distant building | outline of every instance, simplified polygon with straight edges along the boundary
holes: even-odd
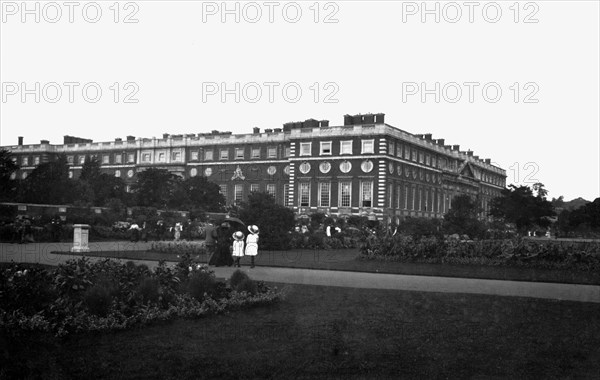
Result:
[[[21,169],[14,175],[24,179],[38,164],[54,159],[58,154],[65,154],[71,167],[70,176],[77,179],[87,155],[97,156],[103,171],[121,178],[130,186],[135,180],[136,174],[150,167],[165,169],[184,178],[202,175],[219,185],[229,204],[245,200],[251,191],[269,192],[277,202],[293,209],[298,216],[321,212],[334,216],[360,215],[390,223],[408,216],[442,217],[451,206],[452,198],[459,194],[468,194],[479,199],[483,217],[489,209],[490,200],[499,195],[506,183],[506,171],[491,164],[490,159],[482,160],[470,151],[462,152],[458,145],[445,145],[444,139],[433,139],[431,134],[414,135],[384,123],[384,114],[345,115],[343,126],[329,126],[328,120],[309,120],[284,124],[283,128],[267,129],[262,132],[256,127],[251,134],[212,131],[208,133],[177,135],[164,134],[162,138],[136,138],[129,135],[126,140],[96,143],[67,135],[63,145],[52,145],[46,139],[35,145],[24,145],[20,136],[18,146],[6,146],[15,156]]]

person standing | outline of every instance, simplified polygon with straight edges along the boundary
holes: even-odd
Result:
[[[209,221],[205,228],[205,242],[207,257],[207,263],[209,263],[212,256],[214,255],[217,236],[217,231],[211,221]]]
[[[232,255],[235,261],[234,266],[241,267],[240,264],[240,260],[244,255],[244,235],[241,231],[237,231],[232,235],[234,240],[233,242],[232,249]]]
[[[250,233],[246,239],[246,244],[245,255],[250,256],[251,258],[251,268],[255,268],[255,257],[257,256],[258,252],[259,228],[255,225],[249,225],[248,229]]]
[[[181,233],[183,229],[182,223],[178,222],[175,224],[174,231],[174,240],[176,241],[180,240],[181,236]]]
[[[233,264],[232,251],[231,253],[232,245],[232,236],[234,231],[231,227],[229,223],[223,222],[217,230],[217,242],[214,255],[210,258],[209,265],[220,266],[232,266]]]

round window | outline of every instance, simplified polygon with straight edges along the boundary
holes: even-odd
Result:
[[[331,169],[331,164],[328,162],[322,162],[319,167],[320,171],[325,174],[329,172]]]
[[[115,170],[115,177],[121,177],[121,171],[119,170]]]
[[[276,168],[275,166],[272,166],[268,167],[267,171],[269,175],[274,175],[276,172]]]
[[[132,170],[128,170],[127,175],[129,178],[133,177],[134,173],[134,171]]]
[[[73,172],[71,171],[68,172],[68,177],[71,178],[73,178]]]
[[[197,168],[192,168],[190,171],[190,175],[193,177],[197,176],[198,172]]]
[[[402,174],[402,169],[401,165],[398,165],[397,168],[397,174],[400,175]]]
[[[205,167],[204,174],[207,178],[208,177],[212,175],[212,169],[210,167],[207,167],[206,169]]]
[[[341,163],[340,164],[340,171],[343,173],[347,173],[352,169],[352,165],[349,161],[345,161]]]
[[[390,175],[391,174],[393,174],[394,168],[394,167],[393,163],[389,163],[388,167]]]
[[[361,170],[362,168],[363,172],[368,173],[372,171],[373,169],[373,162],[370,160],[366,160],[361,163]]]
[[[306,174],[310,171],[311,167],[311,166],[308,162],[304,162],[300,165],[299,169],[302,174]]]
[[[26,179],[27,177],[27,172],[23,172],[22,175],[22,179]],[[71,174],[72,174],[72,172],[68,172]],[[72,176],[69,177],[72,178]]]
[[[289,175],[290,173],[290,165],[288,165],[283,169],[285,170],[283,170],[286,175]]]

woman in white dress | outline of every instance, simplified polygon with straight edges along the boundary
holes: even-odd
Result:
[[[233,234],[232,255],[235,261],[234,266],[240,267],[240,260],[244,255],[244,236],[242,232],[238,231]]]
[[[251,258],[251,268],[254,268],[255,264],[254,260],[258,253],[258,248],[259,230],[256,225],[249,225],[248,229],[250,233],[246,239],[246,244],[245,255],[250,256]]]

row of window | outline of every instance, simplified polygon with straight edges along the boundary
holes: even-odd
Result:
[[[353,154],[353,140],[344,140],[339,142],[339,155],[349,155]],[[375,139],[371,139],[365,140],[364,138],[361,142],[361,154],[371,154],[375,153],[374,149]],[[332,141],[319,141],[319,155],[332,155],[333,153],[332,149],[333,143]],[[301,142],[300,144],[299,155],[302,156],[312,156],[312,142]]]
[[[210,161],[215,160],[215,150],[208,149],[210,150],[196,151],[190,151],[190,161],[199,161],[201,153],[203,161]],[[234,159],[246,159],[246,148],[242,147],[233,148]],[[262,147],[250,148],[250,159],[259,159],[264,158],[262,155]],[[229,160],[231,148],[223,148],[218,150],[218,160]],[[277,149],[276,147],[266,147],[266,158],[271,159],[278,159]],[[290,147],[285,147],[283,157],[290,157]]]

